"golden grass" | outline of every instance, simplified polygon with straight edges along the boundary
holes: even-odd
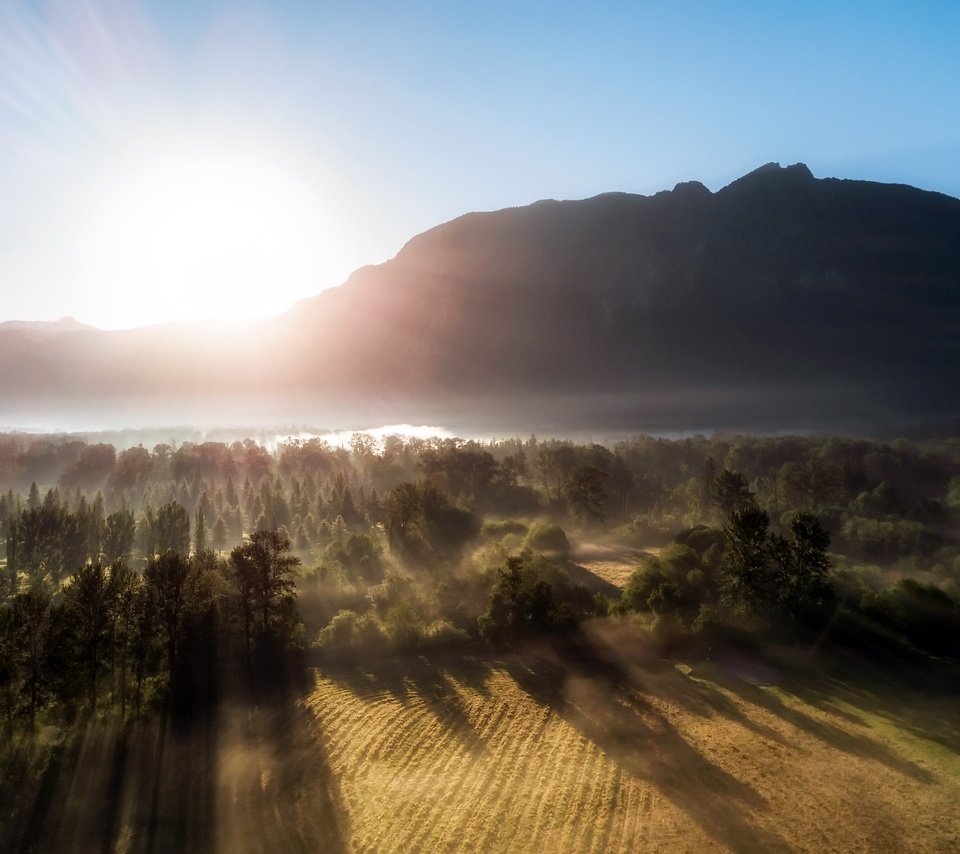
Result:
[[[630,577],[645,557],[658,555],[661,550],[655,546],[644,550],[623,546],[611,546],[593,543],[582,543],[576,549],[571,557],[574,562],[604,581],[620,589],[624,589]]]
[[[439,662],[414,659],[369,672],[363,668],[331,668],[320,672],[307,704],[315,718],[346,815],[348,847],[357,852],[424,851],[596,852],[617,851],[937,851],[960,850],[960,759],[957,754],[958,711],[947,705],[914,704],[823,678],[800,684],[768,668],[757,671],[778,684],[758,684],[750,662],[707,663],[691,670],[656,661],[638,667],[609,656],[587,662],[543,646],[499,659]]]

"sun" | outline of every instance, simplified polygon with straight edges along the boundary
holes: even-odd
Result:
[[[316,178],[316,170],[292,157],[281,145],[270,147],[224,136],[220,138],[180,137],[134,151],[109,167],[106,178],[97,186],[81,248],[93,275],[111,285],[113,299],[134,308],[128,314],[137,324],[175,320],[231,320],[259,318],[288,309],[295,300],[335,283],[329,277],[338,273],[338,248],[345,244],[335,216],[336,201]]]

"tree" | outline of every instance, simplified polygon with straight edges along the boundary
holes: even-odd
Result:
[[[771,548],[778,571],[778,598],[785,611],[794,617],[802,617],[823,604],[827,600],[830,590],[828,581],[829,559],[827,553],[831,539],[816,516],[802,511],[796,515],[790,527],[793,538],[788,542],[781,537],[771,538]]]
[[[282,601],[295,596],[295,575],[302,560],[290,552],[291,546],[289,539],[276,531],[262,530],[251,533],[250,541],[234,548],[231,553],[231,562],[234,572],[234,579],[241,597],[245,623],[245,636],[249,651],[250,635],[250,623],[255,613],[260,619],[260,627],[265,636],[270,633],[271,614],[278,614]]]
[[[479,521],[469,510],[451,504],[448,495],[429,482],[400,484],[388,495],[384,503],[384,523],[391,550],[408,559],[427,561],[443,558],[455,558],[469,540],[479,532]]]
[[[606,517],[606,508],[607,495],[605,484],[608,474],[596,466],[584,465],[574,470],[564,484],[563,491],[570,513],[583,523],[604,521]]]
[[[85,564],[72,575],[64,597],[64,614],[69,622],[77,648],[79,663],[86,679],[90,709],[95,712],[97,697],[97,677],[103,665],[108,646],[108,631],[112,609],[110,598],[113,591],[109,585],[107,572],[102,563],[98,562]]]
[[[746,478],[740,472],[733,472],[725,469],[714,479],[712,493],[713,501],[719,508],[724,516],[729,516],[731,513],[749,508],[754,502],[754,494],[749,490]]]
[[[107,516],[105,524],[105,531],[102,548],[104,559],[110,564],[120,560],[128,559],[133,549],[136,527],[133,515],[128,509],[124,508]]]
[[[218,515],[213,528],[213,535],[214,543],[218,552],[222,552],[225,544],[226,536],[226,526],[222,515]]]
[[[206,549],[207,530],[205,522],[204,513],[202,506],[197,509],[195,516],[195,547],[194,551],[198,554],[202,552]]]
[[[120,678],[119,691],[122,717],[126,713],[128,659],[131,653],[135,653],[137,631],[138,601],[142,594],[143,582],[141,576],[130,569],[124,561],[116,561],[110,566],[109,590],[108,601],[110,605],[110,615],[111,676],[115,684],[116,674],[119,669]],[[116,659],[119,652],[119,664]]]
[[[749,505],[742,509],[733,511],[723,529],[726,546],[721,571],[720,600],[735,611],[748,612],[769,602],[772,594],[768,551],[769,515],[756,505]]]
[[[50,610],[51,599],[47,593],[32,591],[16,595],[12,601],[13,617],[16,629],[16,657],[27,702],[27,711],[30,731],[34,732],[36,715],[46,700],[49,692],[43,665],[49,636],[51,631]]]
[[[169,676],[173,678],[176,656],[186,599],[187,580],[191,565],[183,553],[171,550],[152,556],[144,572],[144,579],[153,602],[157,611],[166,646]]]
[[[542,576],[528,554],[508,557],[505,566],[498,569],[487,610],[479,618],[480,635],[489,640],[511,640],[525,634],[535,634],[555,628],[561,622],[561,612],[557,605],[552,587]]]
[[[189,516],[183,505],[175,501],[161,506],[157,512],[152,527],[152,540],[154,550],[158,553],[163,553],[169,551],[178,552],[184,555],[189,554],[190,542],[190,525]]]
[[[11,596],[17,592],[18,576],[18,540],[19,534],[17,521],[15,517],[12,517],[7,524],[6,548],[7,568],[9,579],[9,592]]]

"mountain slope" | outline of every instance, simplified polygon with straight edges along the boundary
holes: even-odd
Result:
[[[505,430],[539,426],[673,430],[717,427],[879,429],[958,418],[960,407],[952,391],[960,385],[960,200],[903,186],[814,178],[805,166],[766,165],[715,193],[692,181],[651,197],[617,194],[463,216],[413,238],[391,262],[357,271],[340,287],[320,294],[244,336],[224,336],[208,347],[187,332],[161,329],[63,335],[32,355],[21,339],[19,363],[29,383],[6,377],[1,390],[21,404],[50,394],[75,406],[92,394],[106,406],[127,405],[134,396],[189,407],[220,405],[283,417],[319,417],[333,423],[427,419]],[[17,335],[0,329],[0,352],[9,353]]]

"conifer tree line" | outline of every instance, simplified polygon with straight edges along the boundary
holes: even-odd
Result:
[[[435,636],[504,640],[609,613],[646,612],[702,627],[729,615],[803,621],[833,601],[852,598],[892,628],[931,624],[924,614],[953,614],[960,582],[960,448],[954,442],[890,443],[818,438],[695,437],[672,441],[644,436],[607,446],[557,440],[374,439],[359,433],[343,448],[316,439],[288,441],[270,451],[250,440],[125,448],[52,437],[10,436],[0,439],[0,567],[0,711],[7,726],[33,729],[42,715],[68,720],[81,714],[137,715],[170,703],[204,704],[218,688],[213,663],[252,685],[279,659],[309,645],[295,598],[313,583],[325,583],[319,622],[330,650],[345,638],[394,638],[413,646]],[[666,546],[660,557],[639,567],[619,600],[605,600],[564,579],[570,558],[565,532],[612,532],[622,541]],[[868,567],[895,567],[905,578],[896,596],[869,581]],[[485,544],[498,563],[470,576],[462,572],[472,550]],[[432,592],[413,594],[416,579],[399,571],[428,571]]]

